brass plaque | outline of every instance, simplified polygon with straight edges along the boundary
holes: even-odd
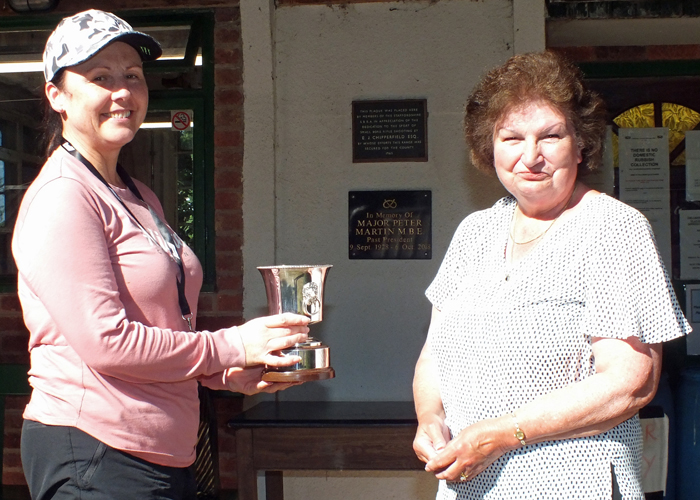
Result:
[[[432,234],[431,229],[432,191],[349,191],[349,259],[432,259]]]
[[[372,162],[428,161],[427,136],[427,100],[422,100],[390,100],[356,101],[352,102],[353,128],[353,163]]]

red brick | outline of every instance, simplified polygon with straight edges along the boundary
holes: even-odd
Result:
[[[5,407],[6,411],[10,411],[14,410],[19,411],[24,411],[25,406],[28,404],[30,397],[29,395],[12,395],[5,397]]]
[[[4,437],[4,445],[6,450],[13,449],[19,449],[20,445],[21,437],[21,433],[19,429],[16,432],[6,433]]]
[[[242,276],[238,275],[239,276],[229,276],[231,277],[219,276],[217,279],[219,290],[223,291],[241,293],[243,292]]]
[[[239,249],[230,251],[226,250],[219,252],[222,266],[217,275],[220,278],[225,277],[238,276],[242,276],[242,253]]]
[[[19,299],[16,294],[5,294],[0,296],[0,310],[4,311],[21,312],[21,307]]]
[[[229,295],[219,294],[217,297],[218,308],[219,312],[240,311],[242,308],[242,294]]]
[[[3,469],[3,478],[2,482],[6,485],[26,485],[26,481],[23,473],[21,469],[15,470],[7,470]]]
[[[231,230],[243,230],[243,222],[242,217],[239,211],[228,211],[218,210],[216,216],[215,225],[215,229],[224,231]]]
[[[22,412],[14,412],[6,411],[5,416],[5,427],[6,431],[13,429],[21,429],[23,422]]]
[[[7,449],[3,455],[3,465],[9,468],[14,468],[17,470],[21,470],[21,457],[18,449],[11,450]]]
[[[240,274],[242,268],[241,264],[242,260],[242,253],[240,248],[232,247],[228,247],[217,252],[217,255],[220,255],[229,262],[223,262],[224,265],[218,274],[220,276],[228,276]],[[240,238],[241,236],[238,234],[233,236]]]
[[[221,9],[217,9],[215,16],[216,24],[231,22],[240,20],[240,8],[223,8]],[[229,2],[229,6],[233,2]]]
[[[242,176],[240,171],[229,168],[217,168],[215,171],[215,176],[214,181],[216,190],[224,188],[237,188],[242,187]]]
[[[240,325],[243,323],[240,311],[235,314],[216,316],[204,316],[198,319],[198,328],[205,330],[214,331],[225,328],[229,328]]]
[[[214,299],[211,294],[205,293],[200,293],[198,300],[198,313],[207,312],[211,312],[213,309],[213,303]]]
[[[239,65],[234,67],[223,67],[216,68],[216,72],[214,74],[214,82],[217,87],[223,86],[238,87],[243,84],[243,70]]]
[[[215,202],[215,208],[225,210],[237,210],[241,209],[242,205],[242,198],[241,193],[236,191],[232,192],[230,191],[226,192],[221,190],[216,193]]]
[[[647,46],[647,58],[650,60],[691,60],[700,59],[700,45],[696,44],[691,45],[682,45],[652,46]]]
[[[217,278],[234,276],[238,276],[242,274],[242,252],[240,246],[230,246],[217,251],[217,264],[222,265],[218,269]]]
[[[27,352],[21,353],[13,352],[9,352],[0,351],[0,364],[29,364],[29,356]]]
[[[231,233],[227,234],[217,234],[216,241],[216,247],[215,247],[217,251],[231,251],[235,249],[237,250],[241,248],[242,243],[242,239],[240,234],[236,233]]]
[[[214,134],[214,139],[215,147],[238,146],[243,146],[243,136],[242,131],[238,130],[224,131],[220,131],[216,130]]]
[[[240,183],[240,172],[243,162],[242,146],[238,148],[221,148],[215,152],[214,156],[215,160],[215,167],[217,171],[221,169],[226,170],[235,170],[238,174]],[[236,187],[234,186],[225,186],[228,187]]]
[[[242,264],[241,251],[240,253],[240,247],[235,249],[237,252],[228,252],[220,258],[228,262],[222,262],[222,266],[219,273],[217,275],[217,284],[220,290],[229,290],[233,288],[235,289],[240,288],[228,281],[231,277],[241,276]]]
[[[240,31],[237,26],[232,23],[230,24],[221,24],[217,23],[214,40],[217,47],[228,44],[240,44],[241,40]]]
[[[227,106],[219,105],[215,115],[215,125],[217,130],[238,130],[243,132],[244,128],[242,110],[242,105]]]
[[[27,331],[24,322],[22,315],[12,314],[10,315],[0,315],[2,326],[3,331]]]
[[[582,62],[590,62],[596,60],[596,55],[594,47],[586,46],[588,47],[562,47],[554,48],[553,50],[565,56],[573,62],[579,63]]]
[[[642,61],[646,59],[646,47],[642,46],[600,46],[595,48],[596,58],[599,61]]]
[[[3,333],[2,342],[3,350],[19,353],[27,353],[29,336],[28,332],[24,332],[16,333],[7,331]]]
[[[244,98],[243,94],[241,90],[237,88],[229,88],[224,87],[216,90],[215,91],[214,99],[217,106],[222,105],[239,105],[243,103]]]
[[[242,61],[242,53],[240,49],[231,47],[233,48],[215,48],[214,55],[216,65],[217,64],[240,64]]]

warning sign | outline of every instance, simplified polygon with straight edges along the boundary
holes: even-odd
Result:
[[[175,131],[182,131],[187,129],[191,125],[192,121],[192,117],[193,113],[192,110],[180,110],[178,111],[171,111],[171,129]]]

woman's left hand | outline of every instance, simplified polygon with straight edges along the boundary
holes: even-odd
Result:
[[[433,472],[437,479],[453,481],[468,480],[485,470],[488,466],[509,450],[507,442],[514,440],[513,434],[507,431],[510,422],[506,423],[504,417],[484,420],[466,428],[455,438],[448,442],[446,446],[426,464],[426,471]]]
[[[301,385],[301,382],[287,383],[267,382],[262,380],[264,366],[253,366],[255,367],[237,368],[238,367],[230,368],[225,372],[225,381],[229,390],[247,395],[253,395],[261,392],[272,393],[297,385]]]

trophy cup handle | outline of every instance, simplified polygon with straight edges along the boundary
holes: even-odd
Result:
[[[304,285],[302,289],[303,303],[303,311],[307,316],[311,317],[318,313],[320,309],[320,302],[318,298],[318,285],[313,282],[309,282]]]

